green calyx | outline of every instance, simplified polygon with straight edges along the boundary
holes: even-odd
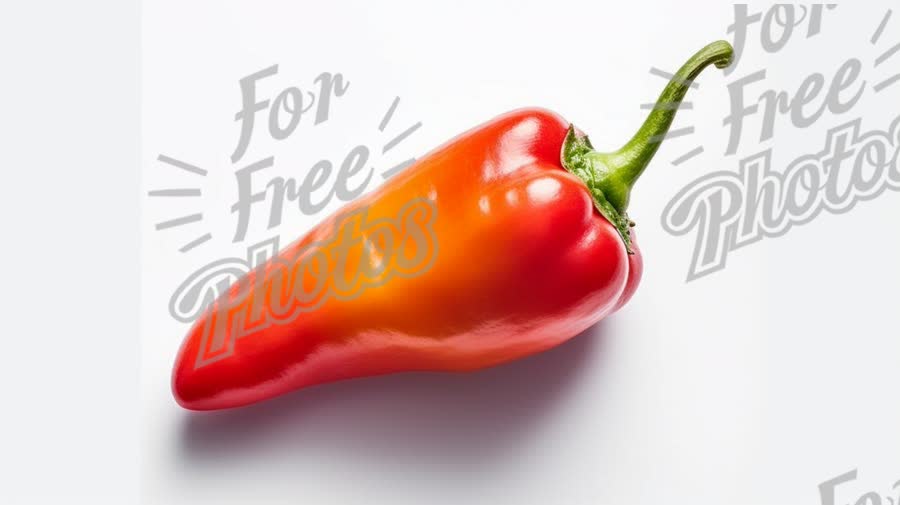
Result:
[[[652,110],[636,134],[619,150],[607,154],[595,151],[588,137],[577,133],[574,127],[570,126],[562,147],[561,160],[564,168],[584,181],[590,192],[598,211],[616,227],[622,238],[629,254],[633,254],[630,229],[634,224],[628,217],[626,212],[632,187],[655,154],[671,125],[680,104],[695,78],[710,64],[723,69],[731,64],[734,48],[726,41],[717,41],[706,46],[689,59],[672,78],[661,94]]]

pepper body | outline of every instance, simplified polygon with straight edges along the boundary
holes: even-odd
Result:
[[[710,63],[722,68],[730,64],[733,49],[721,40],[701,49],[675,74],[638,132],[621,149],[607,153],[596,152],[587,137],[556,114],[542,109],[524,109],[502,115],[457,137],[427,155],[377,189],[328,218],[216,299],[192,327],[178,352],[171,384],[177,402],[190,410],[206,410],[237,407],[324,382],[405,371],[469,371],[510,361],[560,345],[623,306],[633,296],[642,275],[642,259],[626,211],[632,187],[658,149],[691,82]],[[411,243],[402,241],[403,234],[429,237],[419,269],[390,277],[387,265],[400,265],[387,251],[407,252]],[[335,288],[336,296],[322,296],[293,317],[282,301],[285,291],[300,291],[319,282]],[[415,215],[386,226],[412,202],[427,202],[430,213],[425,231],[415,232]],[[379,223],[402,237],[396,244],[359,221]],[[254,326],[258,312],[283,314],[271,324]],[[375,282],[361,283],[356,271],[376,272]],[[316,255],[317,246],[339,254],[333,257]],[[286,280],[285,271],[300,271],[296,283]],[[207,360],[211,346],[228,351]]]
[[[503,115],[448,142],[378,189],[320,223],[307,236],[279,253],[284,260],[297,261],[297,250],[334,232],[340,217],[365,208],[368,220],[391,219],[409,201],[424,197],[437,209],[433,227],[437,252],[427,271],[366,288],[349,300],[328,299],[320,306],[286,323],[278,322],[263,330],[236,338],[232,355],[196,368],[202,332],[221,304],[214,304],[189,333],[178,356],[172,384],[177,399],[186,409],[204,410],[239,406],[310,385],[342,379],[412,370],[466,371],[498,364],[551,348],[580,333],[623,305],[635,290],[641,274],[641,254],[629,255],[614,226],[597,212],[584,182],[561,167],[560,152],[569,125],[560,116],[546,110],[526,109]],[[378,261],[359,241],[353,247],[370,262]],[[251,297],[255,291],[245,290],[236,296]],[[231,300],[227,306],[240,305],[244,300]],[[270,267],[266,275],[279,275]]]

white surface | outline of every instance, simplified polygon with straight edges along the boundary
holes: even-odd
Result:
[[[721,123],[729,107],[726,84],[750,69],[769,67],[770,79],[760,88],[793,89],[813,70],[832,75],[838,63],[853,55],[867,62],[864,78],[875,82],[900,68],[898,58],[871,72],[868,63],[897,40],[897,14],[878,49],[867,42],[888,5],[846,5],[825,14],[821,36],[792,42],[781,54],[767,55],[751,40],[735,75],[708,69],[690,95],[695,110],[681,112],[675,127],[696,125],[696,135],[667,141],[637,188],[631,205],[647,267],[638,294],[624,310],[561,348],[514,364],[469,375],[411,374],[327,385],[240,410],[195,416],[177,407],[169,393],[169,368],[187,327],[167,315],[168,298],[187,273],[218,257],[240,255],[247,244],[267,237],[260,213],[247,243],[232,245],[234,186],[230,156],[238,136],[239,78],[278,63],[280,72],[264,89],[270,95],[291,84],[306,88],[321,71],[341,72],[351,84],[346,96],[333,102],[330,121],[313,127],[306,117],[288,141],[268,140],[259,125],[243,163],[274,154],[277,173],[298,178],[318,159],[340,160],[350,147],[365,142],[380,146],[376,126],[393,98],[400,95],[397,129],[421,120],[425,126],[388,156],[374,158],[379,169],[427,151],[468,128],[512,108],[534,104],[556,110],[588,133],[599,148],[615,148],[644,120],[639,104],[654,100],[665,81],[648,73],[651,66],[672,70],[703,44],[726,36],[733,9],[722,3],[609,2],[517,2],[515,7],[459,1],[440,6],[422,2],[157,2],[143,6],[143,190],[192,185],[196,180],[155,161],[160,153],[207,167],[202,203],[175,205],[143,197],[142,377],[142,494],[148,504],[254,503],[375,504],[586,504],[591,503],[818,504],[818,484],[858,467],[859,480],[840,487],[839,503],[851,503],[870,490],[886,495],[900,475],[900,418],[896,291],[900,277],[899,193],[890,191],[841,215],[824,214],[779,238],[765,239],[731,254],[725,270],[685,284],[694,236],[672,237],[659,226],[663,207],[685,184],[708,171],[735,168],[735,158],[722,158],[727,133]],[[780,118],[775,140],[757,148],[775,147],[776,165],[822,149],[825,130],[860,115],[868,128],[886,128],[895,113],[900,86],[877,97],[868,94],[856,109],[842,116],[827,115],[808,130],[791,128]],[[278,232],[292,239],[340,204],[336,201],[316,217],[289,210]],[[203,226],[156,232],[153,223],[202,209]],[[185,255],[176,250],[202,231],[211,231],[216,239]],[[707,147],[704,156],[676,168],[669,162],[699,143]],[[740,154],[753,154],[752,137]]]

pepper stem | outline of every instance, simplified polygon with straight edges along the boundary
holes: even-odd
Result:
[[[721,69],[729,66],[733,57],[733,48],[727,41],[717,41],[706,46],[691,57],[672,78],[659,97],[654,107],[636,134],[620,150],[610,153],[601,153],[594,150],[587,136],[577,134],[571,124],[562,151],[562,163],[565,168],[585,181],[592,193],[598,210],[617,227],[626,245],[626,249],[632,253],[629,228],[633,225],[626,213],[632,188],[655,154],[667,134],[682,100],[696,77],[711,63]]]

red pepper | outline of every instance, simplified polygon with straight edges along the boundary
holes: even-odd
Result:
[[[622,149],[611,153],[596,153],[587,138],[559,116],[546,110],[524,109],[502,115],[457,137],[426,156],[374,192],[346,206],[216,300],[188,333],[177,357],[172,382],[175,399],[187,409],[204,410],[235,407],[266,399],[306,386],[343,379],[414,370],[467,371],[495,365],[555,347],[620,308],[632,297],[642,274],[642,260],[626,212],[630,190],[658,148],[691,81],[710,63],[724,69],[731,61],[732,47],[721,40],[702,49],[678,71],[639,131]],[[284,297],[300,291],[300,302],[284,303]],[[265,326],[260,314],[276,320]],[[410,202],[428,203],[411,211]],[[409,253],[418,258],[418,272],[410,259]]]

